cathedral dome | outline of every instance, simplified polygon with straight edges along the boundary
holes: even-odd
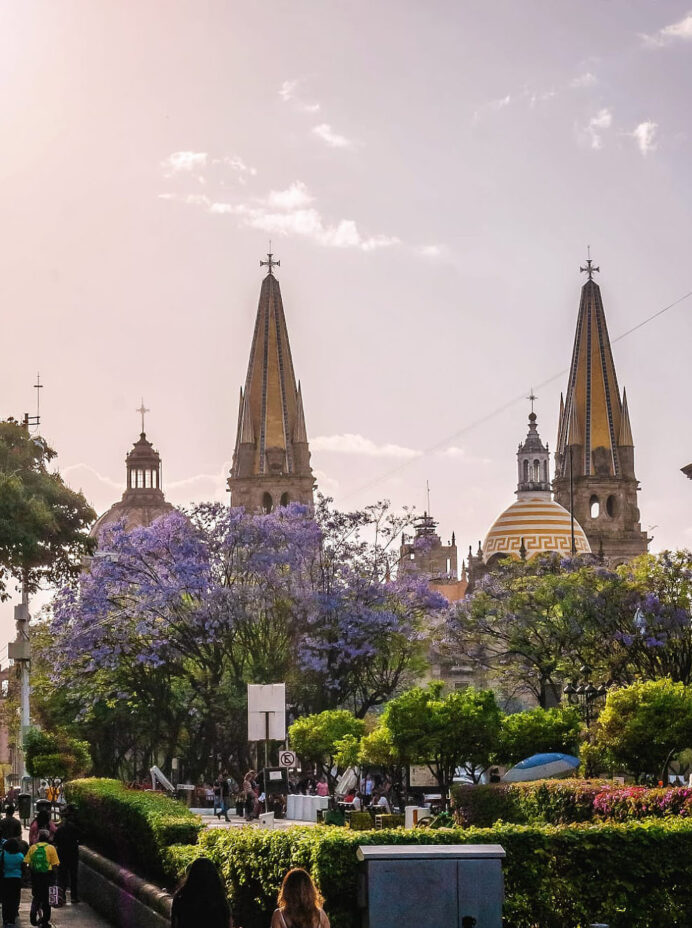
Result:
[[[555,552],[565,555],[571,554],[571,522],[570,513],[555,501],[540,495],[522,495],[497,518],[487,534],[483,547],[483,559],[487,564],[501,556],[521,557],[522,545],[527,559],[537,555]],[[583,529],[575,520],[574,525],[575,546],[577,554],[590,553],[591,549]]]

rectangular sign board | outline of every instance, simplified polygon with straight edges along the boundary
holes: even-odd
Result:
[[[248,741],[261,741],[267,738],[267,721],[269,740],[284,741],[286,737],[285,710],[285,683],[276,684],[258,685],[248,684]]]

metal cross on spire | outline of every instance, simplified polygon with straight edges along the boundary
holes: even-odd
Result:
[[[534,403],[535,401],[538,397],[534,393],[533,387],[531,387],[530,393],[527,398],[531,403],[531,412],[533,415],[534,411]]]
[[[144,418],[146,413],[150,411],[150,409],[145,407],[143,397],[141,400],[141,406],[136,410],[141,416],[141,433],[145,435],[145,422]]]
[[[280,260],[273,261],[273,254],[271,250],[271,239],[269,242],[269,249],[266,261],[260,260],[260,267],[267,266],[269,275],[273,275],[273,267],[280,266]]]
[[[590,256],[590,246],[587,246],[587,259],[586,266],[580,266],[580,272],[588,274],[588,279],[592,281],[594,272],[600,272],[600,267],[593,266],[592,260]]]

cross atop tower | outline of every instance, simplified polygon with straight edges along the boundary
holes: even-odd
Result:
[[[533,387],[531,387],[530,393],[527,398],[531,403],[531,412],[533,415],[534,411],[534,403],[536,399],[538,399],[537,395],[534,394]]]
[[[590,256],[590,246],[587,246],[587,259],[586,266],[580,266],[580,273],[588,273],[588,279],[592,281],[594,272],[600,272],[600,267],[593,266],[592,260]]]
[[[144,406],[144,402],[142,397],[141,402],[141,406],[135,411],[141,414],[141,433],[144,434],[145,432],[145,422],[144,418],[146,413],[151,410]]]
[[[260,260],[260,267],[264,266],[268,266],[268,274],[273,276],[273,267],[280,266],[280,260],[273,260],[273,254],[271,251],[271,240],[269,246],[269,250],[266,261]]]

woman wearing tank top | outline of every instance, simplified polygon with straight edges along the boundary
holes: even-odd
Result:
[[[273,914],[271,922],[271,928],[330,928],[329,920],[322,908],[323,901],[309,874],[303,868],[296,868],[289,871],[285,876],[278,897],[278,906]]]

